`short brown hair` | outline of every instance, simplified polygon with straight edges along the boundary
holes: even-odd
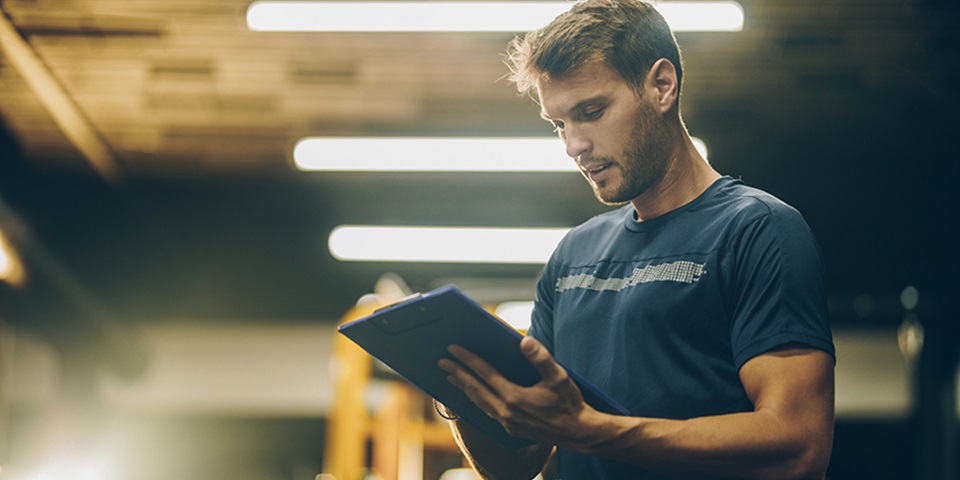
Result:
[[[662,57],[670,60],[676,68],[679,87],[682,77],[682,61],[680,50],[672,31],[660,13],[648,2],[641,0],[582,0],[557,17],[545,27],[514,39],[509,46],[504,59],[512,72],[508,78],[515,83],[520,93],[531,93],[538,80],[545,78],[562,78],[584,64],[594,61],[603,61],[620,73],[624,80],[638,91],[642,91],[643,79],[653,64]]]

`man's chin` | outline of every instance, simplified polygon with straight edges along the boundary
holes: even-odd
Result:
[[[603,204],[609,206],[619,206],[627,203],[632,199],[623,199],[622,193],[616,192],[605,192],[598,188],[594,188],[594,194],[598,201]]]

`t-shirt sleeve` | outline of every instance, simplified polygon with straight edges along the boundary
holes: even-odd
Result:
[[[738,369],[751,358],[777,347],[792,343],[800,343],[835,355],[827,312],[824,268],[819,249],[812,233],[798,211],[784,205],[769,205],[770,213],[759,216],[743,227],[731,251],[734,268],[734,305],[731,329],[731,341],[735,364]]]
[[[533,310],[531,320],[531,326],[527,333],[539,341],[553,354],[554,350],[553,319],[554,300],[556,279],[554,263],[554,258],[550,258],[537,283]]]

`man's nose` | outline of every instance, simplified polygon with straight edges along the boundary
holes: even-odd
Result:
[[[573,129],[568,127],[565,132],[565,142],[567,155],[575,159],[579,156],[590,152],[592,148],[592,144],[587,137],[580,129]]]

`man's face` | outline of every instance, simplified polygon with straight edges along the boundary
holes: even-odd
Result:
[[[582,173],[591,185],[597,198],[604,204],[617,204],[630,201],[644,193],[662,178],[672,154],[670,135],[663,118],[654,107],[655,89],[648,87],[640,94],[615,71],[604,63],[591,63],[579,68],[564,78],[538,82],[538,92],[542,109],[541,115],[554,125],[565,144],[568,155],[575,159]]]

